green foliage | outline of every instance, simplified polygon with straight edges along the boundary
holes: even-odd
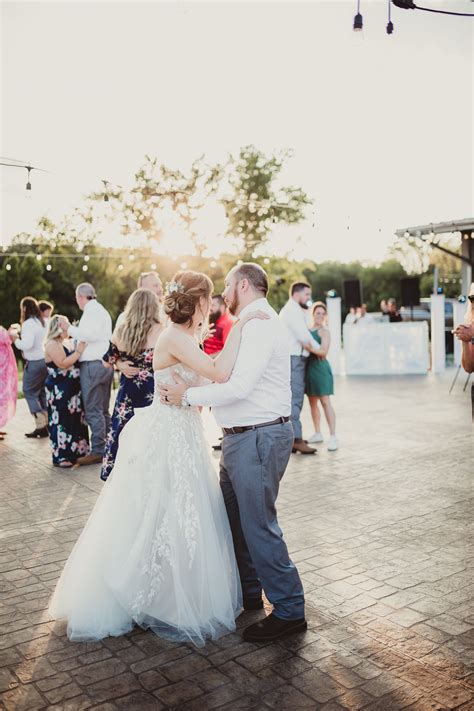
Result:
[[[275,155],[268,157],[253,146],[248,146],[241,149],[239,156],[235,159],[231,157],[228,166],[228,197],[224,200],[228,222],[227,234],[242,241],[242,258],[247,261],[253,258],[268,239],[274,223],[293,224],[300,222],[304,217],[304,208],[312,202],[301,189],[293,187],[276,187],[276,182],[282,169],[284,161],[291,155],[288,151],[279,156]]]
[[[44,275],[44,267],[36,259],[35,255],[30,252],[29,256],[9,258],[0,257],[0,292],[1,314],[0,321],[2,325],[7,326],[20,321],[19,302],[25,296],[33,296],[37,298],[49,299],[50,287]],[[12,266],[8,271],[4,266],[7,262]]]
[[[378,266],[372,265],[366,266],[359,262],[343,263],[329,261],[318,264],[311,270],[305,270],[306,280],[312,285],[313,299],[324,300],[327,292],[332,289],[336,289],[338,296],[343,296],[343,282],[347,279],[360,279],[362,283],[363,298],[367,305],[369,311],[378,311],[380,300],[393,297],[399,300],[400,296],[400,279],[407,275],[402,266],[395,260],[387,260]]]

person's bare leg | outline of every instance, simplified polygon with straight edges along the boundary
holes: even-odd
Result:
[[[318,399],[320,399],[321,403],[329,428],[331,436],[335,436],[336,430],[336,418],[334,409],[330,400],[330,396],[322,396]]]
[[[318,400],[319,400],[318,396],[309,396],[309,401],[311,413],[312,418],[315,432],[320,434],[321,421],[321,417],[318,404]]]

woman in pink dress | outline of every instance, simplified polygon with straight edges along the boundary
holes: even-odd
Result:
[[[18,383],[17,365],[12,346],[10,337],[6,329],[0,326],[0,440],[3,440],[6,433],[3,430],[7,423],[15,415]]]

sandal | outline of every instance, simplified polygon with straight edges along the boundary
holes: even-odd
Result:
[[[56,466],[59,466],[61,468],[69,468],[73,467],[73,463],[70,462],[70,461],[64,460],[66,461],[62,461]]]

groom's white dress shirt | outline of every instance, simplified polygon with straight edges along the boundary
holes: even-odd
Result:
[[[303,309],[294,299],[290,298],[280,311],[280,318],[286,327],[287,331],[291,356],[301,356],[308,357],[311,353],[301,345],[310,341],[315,350],[320,350],[320,344],[312,337],[306,321],[307,310]]]
[[[251,303],[240,312],[239,318],[258,309],[271,315],[268,320],[253,319],[244,326],[238,355],[231,375],[228,382],[189,388],[187,392],[187,400],[191,406],[211,406],[218,425],[222,427],[231,427],[253,425],[272,421],[282,416],[289,416],[291,411],[290,366],[290,356],[286,331],[277,314],[264,297]]]
[[[112,323],[110,315],[107,311],[95,298],[86,303],[80,320],[78,326],[70,326],[68,329],[68,335],[78,341],[83,341],[88,344],[79,359],[81,362],[88,361],[101,360],[109,348],[109,344],[112,334]]]

